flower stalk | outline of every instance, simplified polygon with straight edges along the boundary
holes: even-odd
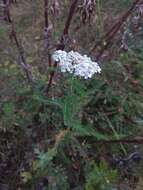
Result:
[[[64,39],[66,35],[67,37],[69,33],[69,29],[74,15],[75,11],[78,1],[79,0],[74,0],[71,4],[69,12],[67,19],[67,22],[66,20],[62,36],[61,37],[60,43],[57,47],[56,49],[59,50],[64,50],[65,46]],[[52,82],[55,74],[55,71],[52,71],[50,75],[50,77],[46,90],[46,94],[50,93],[49,92],[50,87],[52,86]],[[56,68],[57,66],[57,62],[54,62],[54,63],[53,67]]]

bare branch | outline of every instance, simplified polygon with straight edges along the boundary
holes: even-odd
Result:
[[[57,47],[57,50],[61,49],[62,51],[65,47],[64,40],[64,37],[68,35],[69,34],[69,30],[72,20],[72,19],[74,15],[75,11],[78,1],[79,0],[74,0],[71,5],[70,8],[67,20],[65,23],[65,25],[62,36],[61,37],[60,43]],[[47,95],[52,84],[53,79],[55,74],[54,70],[52,73],[51,71],[49,82],[46,89],[46,90]],[[55,62],[53,67],[55,68],[57,67],[57,63]]]
[[[17,37],[16,31],[13,20],[12,19],[10,13],[10,0],[3,0],[4,6],[5,4],[4,9],[4,15],[5,13],[4,17],[6,21],[10,24],[11,24],[11,32],[10,37],[14,40],[20,56],[21,60],[21,62],[19,64],[26,74],[27,79],[29,83],[32,83],[33,82],[32,75],[32,74],[29,68],[31,67],[26,63],[26,60],[24,54],[23,48],[19,42],[18,38]]]
[[[120,19],[117,23],[115,23],[111,29],[107,32],[103,38],[104,39],[96,44],[95,45],[90,51],[89,54],[90,54],[96,50],[98,48],[96,47],[102,46],[103,42],[105,42],[105,46],[104,44],[96,58],[97,62],[98,61],[104,52],[109,46],[112,42],[114,38],[118,32],[121,28],[123,24],[127,21],[128,17],[132,14],[132,11],[136,8],[137,4],[142,0],[135,0],[132,5],[128,10]]]

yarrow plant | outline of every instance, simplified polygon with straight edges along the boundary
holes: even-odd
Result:
[[[91,60],[91,58],[86,55],[81,55],[80,53],[73,51],[68,52],[60,50],[58,50],[53,53],[52,58],[55,62],[57,62],[60,68],[61,72],[67,72],[71,73],[75,76],[84,77],[82,78],[87,79],[92,78],[95,73],[100,73],[101,71],[101,69],[99,65],[95,62]]]

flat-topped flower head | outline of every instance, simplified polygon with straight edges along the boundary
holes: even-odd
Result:
[[[68,52],[62,51],[63,50],[58,50],[53,53],[52,57],[54,61],[58,62],[59,66],[61,70],[61,72],[65,72],[74,73],[72,74],[76,76],[83,77],[85,79],[92,78],[95,73],[99,73],[101,72],[101,68],[99,67],[98,63],[92,61],[91,58],[86,55],[83,55],[83,57],[80,53],[72,51]]]

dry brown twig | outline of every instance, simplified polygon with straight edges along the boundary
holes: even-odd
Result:
[[[101,57],[106,49],[113,43],[115,37],[120,30],[123,25],[127,20],[132,13],[136,8],[137,6],[142,0],[135,0],[132,4],[131,6],[119,20],[118,22],[114,24],[111,28],[105,35],[102,40],[98,42],[93,46],[89,52],[90,55],[92,53],[95,52],[100,46],[101,48],[97,56],[96,57],[97,62]]]
[[[4,17],[5,21],[9,23],[11,27],[11,29],[10,38],[14,40],[15,43],[18,50],[19,54],[21,60],[18,63],[25,73],[28,81],[31,85],[33,83],[33,79],[32,74],[30,70],[30,66],[26,63],[26,60],[24,54],[24,50],[18,39],[15,27],[14,22],[10,14],[10,5],[11,1],[9,0],[3,0],[4,6]]]
[[[75,11],[78,1],[79,0],[74,0],[71,4],[68,16],[66,21],[65,24],[62,36],[61,37],[60,44],[58,44],[57,49],[58,50],[64,50],[65,46],[64,40],[66,36],[67,37],[69,33],[69,29],[72,21],[72,19],[74,15]],[[50,75],[50,78],[48,84],[46,88],[46,94],[50,93],[49,92],[50,87],[52,86],[52,82],[55,74],[55,71],[52,71]],[[57,63],[55,62],[53,67],[55,68],[57,67]]]

